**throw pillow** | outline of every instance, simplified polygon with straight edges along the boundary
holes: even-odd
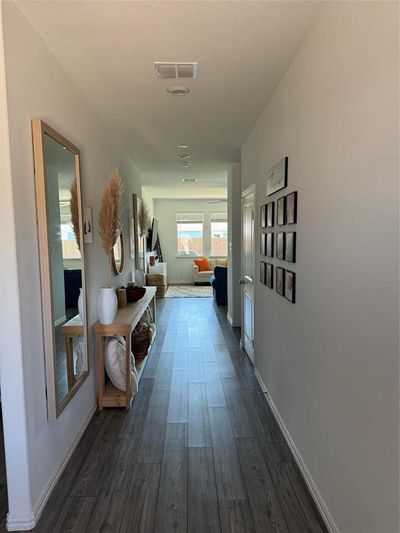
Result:
[[[212,270],[209,264],[209,262],[207,258],[203,258],[201,259],[194,259],[194,261],[198,268],[199,272],[207,271],[211,271]]]
[[[123,337],[112,337],[106,341],[105,352],[105,365],[107,373],[113,385],[118,389],[122,391],[126,390],[125,356],[126,342]],[[131,352],[131,380],[132,394],[135,395],[138,389],[137,376],[134,357]]]

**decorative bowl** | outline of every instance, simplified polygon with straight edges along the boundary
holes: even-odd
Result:
[[[145,287],[132,286],[128,286],[126,290],[127,298],[128,302],[130,302],[130,303],[139,301],[144,295],[146,291]]]

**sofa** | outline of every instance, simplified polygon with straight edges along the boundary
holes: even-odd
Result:
[[[214,272],[214,267],[219,266],[226,267],[226,258],[207,258],[210,266],[210,270],[202,271],[200,272],[198,267],[193,261],[193,281],[195,285],[202,284],[206,284],[204,283],[210,284],[210,279]]]
[[[215,301],[219,305],[227,305],[227,276],[228,268],[221,266],[216,266],[214,269],[214,273],[211,278],[211,284],[213,288],[213,293]]]

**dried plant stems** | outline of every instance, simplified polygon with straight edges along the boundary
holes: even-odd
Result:
[[[142,200],[140,204],[138,216],[138,223],[141,237],[146,236],[147,236],[148,232],[150,228],[150,221],[149,212],[146,206]]]
[[[111,287],[111,253],[121,230],[121,198],[123,191],[123,184],[118,174],[117,168],[113,172],[104,192],[98,220],[99,232],[102,242],[102,246],[108,261],[108,287]]]
[[[78,247],[80,251],[80,236],[79,213],[79,206],[77,186],[76,176],[73,180],[70,190],[71,197],[70,202],[71,221],[73,230]]]

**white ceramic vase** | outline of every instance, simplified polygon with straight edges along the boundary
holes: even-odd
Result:
[[[97,304],[97,311],[100,322],[105,325],[112,324],[115,318],[117,312],[118,304],[118,300],[114,288],[100,288],[98,293]]]
[[[84,309],[83,311],[84,304],[82,290],[82,288],[80,288],[80,293],[78,299],[78,310],[82,323],[84,323]]]

